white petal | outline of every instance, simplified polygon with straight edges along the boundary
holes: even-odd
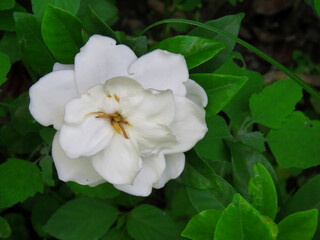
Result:
[[[151,157],[144,159],[143,158],[143,163],[142,168],[134,180],[133,184],[131,185],[114,185],[116,188],[127,193],[138,196],[147,196],[151,193],[153,184],[157,181],[158,181],[162,174],[165,168],[165,160],[163,155],[162,153],[160,154],[151,156]]]
[[[118,76],[128,76],[127,70],[129,65],[136,59],[134,52],[128,47],[124,45],[116,45],[116,41],[111,38],[98,35],[93,35],[88,41],[84,47],[82,47],[80,53],[77,54],[75,58],[75,73],[77,84],[78,89],[80,93],[84,93],[90,88],[100,83],[104,83],[108,79]]]
[[[115,93],[121,100],[122,97],[126,97],[138,94],[143,91],[143,87],[136,81],[133,79],[126,77],[117,77],[110,79],[106,82],[104,86],[105,92],[106,94],[111,96],[113,98]]]
[[[120,105],[122,109],[122,114],[127,117],[130,122],[130,117],[139,116],[143,117],[149,121],[152,121],[159,124],[168,125],[173,121],[175,112],[174,97],[171,90],[163,91],[157,91],[145,90],[141,92],[141,93],[131,97],[129,97],[120,102]]]
[[[182,83],[187,81],[189,76],[187,66],[184,58],[182,55],[170,53],[166,51],[160,50],[155,50],[141,57],[132,63],[129,68],[130,77],[136,79],[145,89],[151,88],[159,90],[164,90],[171,89],[175,95],[181,96],[185,96],[186,92],[186,88]]]
[[[53,65],[53,69],[52,71],[67,70],[74,70],[74,64],[62,64],[57,62]]]
[[[59,143],[59,130],[55,136],[53,141],[52,148],[52,155],[57,171],[59,179],[66,182],[69,181],[73,181],[83,185],[91,185],[93,186],[106,181],[95,171],[92,165],[91,158],[85,158],[71,159],[66,156]]]
[[[133,139],[125,139],[121,134],[115,134],[109,144],[104,150],[92,157],[93,166],[99,174],[109,182],[113,184],[131,184],[141,168],[142,161],[139,155],[139,151],[135,142],[133,142]]]
[[[128,119],[132,127],[127,127],[127,130],[130,135],[134,137],[137,142],[139,146],[141,157],[147,157],[153,154],[157,154],[161,151],[165,149],[171,149],[171,145],[177,145],[178,143],[175,136],[170,129],[170,128],[165,125],[151,121],[148,121],[144,118],[136,116]]]
[[[190,79],[188,81],[183,84],[185,85],[187,90],[186,97],[190,99],[194,102],[204,107],[206,106],[208,102],[208,98],[205,91],[199,84],[194,81]]]
[[[78,123],[70,124],[66,123],[62,125],[60,132],[60,143],[62,148],[65,152],[68,157],[73,159],[81,157],[88,157],[93,155],[99,152],[108,145],[110,141],[115,133],[114,129],[112,127],[109,119],[97,118],[93,115],[87,117],[82,121]]]
[[[67,123],[76,123],[83,120],[91,114],[96,112],[113,113],[119,110],[119,105],[114,98],[109,98],[104,91],[104,85],[100,84],[90,89],[79,98],[74,99],[67,104],[65,108],[65,114],[64,121]]]
[[[176,107],[176,113],[175,118],[171,125],[169,126],[173,133],[177,138],[179,144],[173,145],[170,150],[164,150],[164,154],[169,154],[183,152],[190,150],[198,141],[202,139],[208,130],[206,125],[205,118],[205,110],[201,107],[189,99],[185,97],[175,97]]]
[[[74,77],[74,70],[62,70],[58,71],[52,72],[39,79],[29,90],[30,99],[30,103],[29,108],[32,115],[41,125],[47,126],[53,124],[54,128],[60,129],[64,116],[64,112],[66,103],[78,96],[75,84]]]
[[[179,154],[165,155],[166,166],[165,169],[162,174],[159,180],[155,183],[154,183],[153,187],[158,189],[163,187],[169,180],[177,178],[182,172],[184,168],[185,162],[185,155],[182,153],[177,153]]]

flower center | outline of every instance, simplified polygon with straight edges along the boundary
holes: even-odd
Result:
[[[102,112],[93,112],[90,114],[97,114],[96,118],[106,118],[110,120],[111,125],[118,134],[120,134],[122,133],[125,138],[128,139],[129,139],[128,134],[127,135],[125,128],[123,127],[123,123],[124,124],[131,126],[131,125],[128,121],[124,120],[120,113],[115,113],[109,114]]]

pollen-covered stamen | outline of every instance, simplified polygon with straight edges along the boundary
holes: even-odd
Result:
[[[115,113],[109,114],[102,112],[93,112],[89,114],[97,114],[96,118],[106,118],[110,120],[111,125],[119,135],[122,131],[122,133],[126,139],[129,139],[128,135],[125,129],[122,125],[122,123],[126,124],[127,125],[132,126],[128,121],[124,120],[120,114],[119,113]]]

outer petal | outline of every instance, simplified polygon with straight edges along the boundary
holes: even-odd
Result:
[[[205,91],[199,84],[194,81],[190,79],[188,81],[183,84],[186,86],[187,92],[186,97],[190,99],[194,102],[204,107],[206,106],[208,102],[208,98]]]
[[[96,185],[97,183],[101,183],[105,181],[95,170],[92,165],[90,158],[85,158],[71,159],[66,156],[59,143],[59,130],[55,136],[53,141],[52,148],[52,154],[59,178],[60,179],[65,182],[69,181],[73,181],[83,185]]]
[[[32,115],[41,125],[47,126],[53,124],[54,128],[60,129],[64,116],[64,111],[66,103],[72,99],[78,96],[75,84],[74,77],[74,70],[62,70],[58,71],[52,72],[39,79],[39,81],[32,86],[29,91],[30,99],[30,103],[29,108]]]
[[[162,188],[169,180],[177,178],[182,172],[184,168],[185,162],[185,155],[182,153],[177,153],[179,154],[165,155],[166,166],[165,169],[162,174],[159,180],[155,183],[153,185],[154,188]]]
[[[171,149],[167,150],[163,150],[165,154],[170,154],[182,152],[185,152],[191,149],[198,141],[202,139],[207,131],[207,128],[205,120],[205,113],[204,109],[189,99],[185,97],[176,97],[176,113],[175,118],[171,125],[169,126],[173,133],[177,138],[179,144],[173,145]]]
[[[139,151],[135,142],[133,142],[133,139],[125,139],[121,134],[115,134],[112,139],[110,143],[104,150],[92,157],[93,166],[99,174],[109,182],[113,184],[132,184],[136,176],[141,168],[142,161],[139,155]]]
[[[84,92],[95,85],[102,83],[111,78],[118,76],[128,76],[127,70],[129,65],[136,59],[134,52],[128,47],[124,45],[116,45],[115,40],[111,38],[98,35],[93,35],[86,44],[76,56],[75,59],[75,73],[77,84],[78,89],[80,93]]]
[[[188,80],[188,71],[186,63],[184,58],[182,55],[170,53],[166,51],[160,50],[156,50],[141,57],[131,64],[129,68],[130,77],[135,79],[145,88],[151,88],[159,90],[164,90],[171,89],[175,95],[181,96],[185,96],[186,92],[186,87],[182,84]]]
[[[57,62],[53,65],[53,69],[52,71],[67,70],[74,70],[74,64],[62,64]]]
[[[138,196],[147,196],[151,193],[153,184],[157,181],[158,181],[162,174],[165,168],[165,159],[162,153],[160,154],[151,156],[151,157],[144,159],[143,160],[143,166],[142,168],[134,180],[133,184],[131,185],[114,185],[116,188],[127,193]]]
[[[68,157],[73,159],[81,157],[88,157],[93,155],[97,153],[107,146],[111,140],[115,132],[110,123],[110,119],[99,119],[92,115],[87,117],[82,121],[77,124],[63,124],[63,125],[60,131],[60,143],[62,148],[65,152]]]

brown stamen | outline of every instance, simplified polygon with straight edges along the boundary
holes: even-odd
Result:
[[[114,96],[117,102],[119,103],[120,99],[115,93]]]
[[[122,131],[121,126],[122,125],[118,124],[120,123],[112,120],[111,119],[111,124],[112,126],[119,135]]]
[[[130,139],[129,138],[124,128],[120,123],[119,126],[121,129],[123,134],[126,139]]]

